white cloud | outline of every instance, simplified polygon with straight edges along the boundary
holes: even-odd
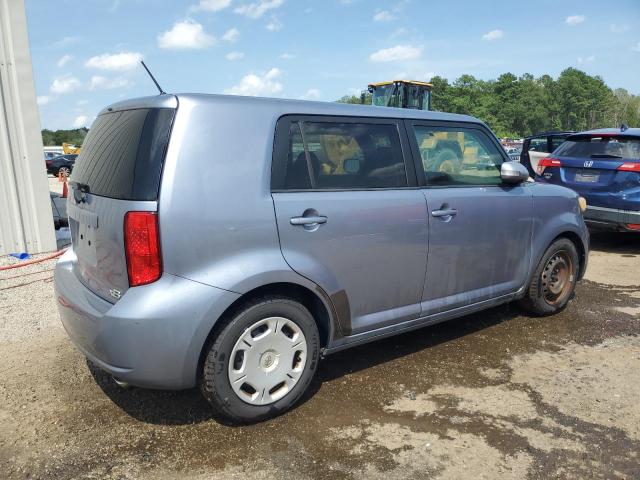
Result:
[[[572,15],[567,17],[565,21],[567,25],[574,26],[584,22],[587,18],[583,15]]]
[[[318,89],[312,88],[308,90],[307,91],[304,95],[300,97],[301,99],[312,100],[318,100],[321,95],[321,91]]]
[[[51,93],[58,94],[64,94],[72,92],[76,90],[81,87],[81,83],[76,77],[69,75],[64,76],[55,78],[50,88]]]
[[[577,62],[578,64],[582,64],[593,63],[594,62],[596,58],[594,55],[589,55],[591,56],[583,57],[579,57],[577,58]]]
[[[214,12],[222,10],[230,6],[232,0],[200,0],[198,4],[191,6],[190,11],[205,11]]]
[[[629,30],[629,25],[623,24],[611,24],[610,26],[610,30],[614,33],[622,33],[628,30]]]
[[[43,95],[41,96],[37,96],[36,101],[37,99],[37,105],[40,106],[48,104],[52,99],[52,97],[51,96]]]
[[[172,29],[163,33],[157,37],[159,47],[163,49],[203,49],[209,47],[215,43],[215,38],[205,32],[202,25],[192,20],[184,20],[186,21],[177,22],[173,25]]]
[[[632,47],[632,50],[636,52],[640,52],[640,43],[639,41],[635,47]]]
[[[234,51],[227,54],[225,55],[226,59],[231,61],[238,60],[244,58],[244,53],[242,52]]]
[[[87,125],[88,117],[85,115],[80,115],[75,118],[75,119],[73,123],[73,127],[76,128],[81,128],[86,126]]]
[[[295,58],[295,55],[285,52],[286,53],[282,53],[279,57],[281,59],[287,60]]]
[[[495,29],[495,30],[490,31],[482,36],[483,41],[484,40],[490,41],[497,40],[503,38],[504,34],[503,30],[499,29]]]
[[[269,22],[265,27],[268,30],[273,32],[274,31],[278,31],[282,29],[283,25],[282,23],[277,17],[273,16]]]
[[[393,47],[382,49],[370,55],[369,59],[374,62],[381,62],[400,61],[417,59],[421,56],[422,48],[409,45],[398,45]]]
[[[236,41],[239,37],[240,32],[235,28],[231,28],[224,33],[222,37],[222,40],[226,42],[232,43]]]
[[[69,54],[65,54],[59,60],[58,59],[57,66],[61,68],[65,66],[69,61],[73,59],[73,56]]]
[[[373,17],[373,20],[377,22],[390,21],[395,20],[396,18],[393,14],[386,10],[383,10],[376,12]]]
[[[112,71],[119,71],[130,70],[136,68],[143,57],[141,53],[135,52],[122,52],[115,54],[107,54],[107,53],[89,58],[85,64],[86,67]]]
[[[234,10],[236,13],[244,15],[250,18],[259,18],[263,16],[267,11],[278,8],[284,4],[284,0],[257,0],[257,1],[239,6]]]
[[[241,79],[240,83],[224,91],[225,93],[235,95],[258,96],[268,96],[278,94],[282,92],[283,86],[277,79],[281,74],[280,70],[276,68],[273,68],[262,76],[254,74],[247,74]]]
[[[115,89],[119,88],[128,87],[132,85],[131,81],[123,77],[108,78],[103,76],[93,75],[89,83],[89,90],[110,89]]]
[[[89,102],[89,100],[84,99],[82,100],[78,100],[76,103],[77,106],[83,106],[88,104]]]

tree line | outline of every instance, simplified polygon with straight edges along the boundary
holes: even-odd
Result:
[[[432,77],[432,110],[472,115],[486,122],[499,137],[519,138],[542,131],[557,130],[581,131],[595,128],[618,127],[623,123],[635,127],[640,126],[640,96],[631,94],[625,89],[611,90],[599,76],[591,76],[575,68],[567,68],[555,79],[548,75],[543,75],[537,78],[530,74],[518,76],[511,73],[504,73],[494,80],[480,80],[471,75],[463,75],[451,82],[440,76]],[[361,103],[360,96],[347,95],[337,101],[344,103]],[[365,103],[371,103],[370,95],[366,94]]]
[[[63,143],[68,143],[81,146],[88,131],[84,126],[83,128],[67,130],[57,130],[53,131],[48,129],[43,129],[41,133],[44,146],[59,146]]]

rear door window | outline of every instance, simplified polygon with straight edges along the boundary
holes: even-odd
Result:
[[[397,124],[383,124],[295,121],[289,125],[286,170],[283,188],[287,190],[312,189],[316,190],[329,189],[357,189],[400,188],[408,186],[407,173]]]
[[[94,122],[86,138],[72,174],[71,181],[87,185],[91,194],[118,199],[140,201],[157,199],[161,173],[175,109],[137,109],[107,113],[99,116]]]
[[[549,153],[548,145],[547,141],[547,137],[543,137],[539,138],[531,138],[529,146],[529,151],[534,151],[538,152]]]

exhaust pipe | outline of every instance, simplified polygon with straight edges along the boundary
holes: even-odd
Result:
[[[127,389],[131,388],[131,385],[127,382],[119,379],[115,377],[113,377],[114,382],[121,388],[126,390]]]

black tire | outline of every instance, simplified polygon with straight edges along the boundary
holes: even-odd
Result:
[[[433,169],[438,172],[449,174],[454,174],[459,172],[461,167],[461,160],[458,154],[453,149],[444,147],[435,156],[433,163]]]
[[[210,342],[205,354],[200,385],[202,393],[211,405],[217,418],[232,424],[245,424],[259,422],[279,415],[293,407],[307,389],[316,371],[320,354],[320,338],[316,322],[308,310],[301,304],[288,298],[277,296],[269,296],[254,300],[244,305],[227,318],[223,320]],[[302,330],[307,342],[307,354],[304,368],[297,382],[290,391],[281,398],[268,405],[253,405],[242,400],[231,387],[228,371],[231,354],[236,343],[249,327],[258,321],[273,316],[281,316],[293,321]]]
[[[537,316],[543,316],[552,315],[563,310],[573,296],[580,266],[579,256],[576,247],[572,241],[566,238],[560,238],[552,243],[545,252],[533,274],[527,291],[524,297],[519,301],[519,305],[528,313]],[[553,272],[559,265],[562,270],[566,264],[569,271],[560,275],[566,279],[561,289],[558,282],[552,280],[559,277],[557,273],[555,277]]]

